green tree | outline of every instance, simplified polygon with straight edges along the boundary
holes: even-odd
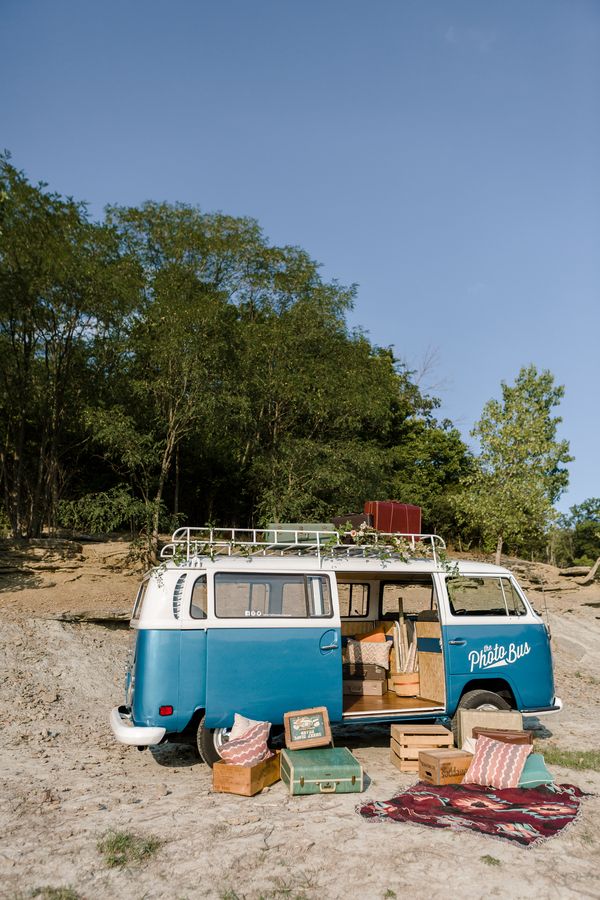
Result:
[[[530,547],[544,534],[553,516],[553,505],[568,484],[568,472],[565,466],[570,460],[568,441],[557,439],[557,429],[562,419],[552,414],[564,394],[564,387],[554,385],[554,376],[548,371],[538,372],[534,364],[521,369],[513,387],[502,382],[502,401],[492,399],[487,403],[471,434],[479,440],[480,453],[473,471],[465,480],[465,488],[459,499],[459,505],[464,521],[470,521],[479,527],[486,547],[495,542],[497,563],[505,543],[515,549]]]
[[[111,231],[89,222],[85,205],[46,190],[46,184],[31,185],[6,155],[0,157],[0,413],[0,473],[5,505],[13,536],[38,535],[44,523],[55,524],[58,502],[72,471],[68,458],[82,439],[79,414],[86,391],[92,389],[87,380],[87,363],[114,320],[126,315],[128,290],[131,274],[119,253],[117,243]]]
[[[563,566],[574,565],[592,565],[600,555],[600,498],[590,498],[579,504],[571,507],[569,513],[560,517],[556,528],[551,536],[551,551],[554,563]]]

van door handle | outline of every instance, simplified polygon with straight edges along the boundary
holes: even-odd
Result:
[[[323,645],[319,648],[322,650],[333,650],[338,648],[338,646],[337,642],[327,645]]]
[[[467,644],[466,640],[462,639],[453,639],[455,640],[451,640],[448,642],[450,645],[463,646]]]

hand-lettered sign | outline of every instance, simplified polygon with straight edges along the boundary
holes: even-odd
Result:
[[[326,706],[284,713],[285,742],[288,749],[301,749],[329,745],[332,741],[328,712]]]

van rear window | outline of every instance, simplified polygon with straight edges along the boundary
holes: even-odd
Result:
[[[328,578],[324,576],[262,574],[218,573],[215,577],[215,610],[217,617],[226,618],[273,617],[282,618],[320,618],[331,617],[332,609]]]

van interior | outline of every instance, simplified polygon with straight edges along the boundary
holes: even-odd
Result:
[[[406,577],[393,573],[366,578],[364,572],[355,574],[343,573],[337,575],[343,646],[343,718],[414,715],[420,712],[436,712],[445,710],[445,679],[443,654],[441,650],[441,632],[435,586],[431,577],[427,575]],[[352,664],[361,659],[370,660],[380,651],[365,650],[365,636],[381,644],[383,639],[389,647],[388,669],[385,673],[378,667],[377,685],[370,680],[369,690],[365,684],[362,691],[353,675],[356,670]]]

